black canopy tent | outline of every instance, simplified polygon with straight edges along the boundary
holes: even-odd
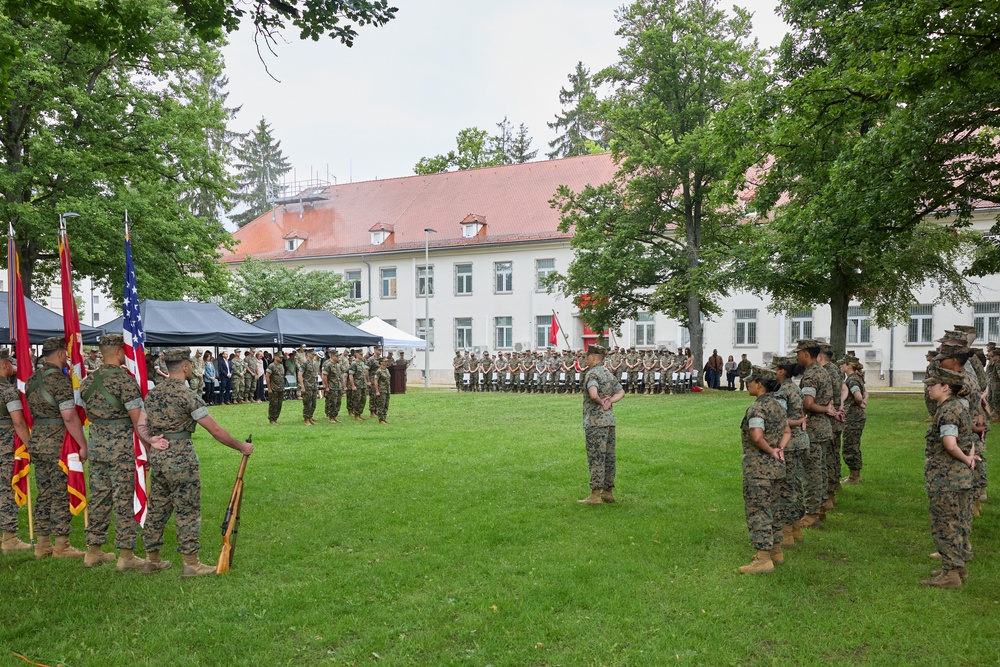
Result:
[[[47,338],[64,335],[64,325],[62,316],[25,297],[25,308],[29,334],[29,340],[31,344],[40,344]],[[0,343],[8,344],[12,342],[10,329],[8,292],[4,291],[0,293]],[[103,331],[99,329],[81,324],[81,337],[84,342],[90,344],[96,343]]]
[[[328,311],[322,311],[298,309],[283,309],[277,308],[253,323],[255,326],[273,333],[278,338],[278,344],[286,346],[359,347],[382,345],[382,337],[367,333],[345,322]]]
[[[276,335],[245,322],[227,312],[216,304],[181,301],[163,301],[147,299],[140,302],[140,310],[147,346],[213,345],[217,347],[249,346],[270,347],[278,344]],[[122,317],[103,324],[100,329],[109,333],[122,331]]]

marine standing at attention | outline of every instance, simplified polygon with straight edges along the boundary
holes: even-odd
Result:
[[[616,469],[616,455],[615,418],[612,405],[622,399],[625,393],[620,383],[603,364],[606,353],[604,346],[589,345],[586,358],[587,368],[583,396],[583,426],[585,433],[587,458],[590,475],[591,494],[578,502],[593,505],[616,502],[613,493]]]
[[[327,357],[322,366],[322,370],[325,393],[325,413],[328,420],[333,423],[341,423],[338,417],[344,391],[344,378],[340,363],[340,357],[338,351],[333,348],[328,348]]]
[[[318,385],[319,365],[313,347],[305,350],[305,358],[299,368],[298,375],[298,380],[302,393],[303,417],[305,425],[315,425],[313,418],[315,411],[318,393]]]
[[[379,368],[375,373],[372,384],[375,396],[376,413],[380,424],[387,424],[387,415],[390,399],[390,375],[388,369],[388,357],[381,357],[379,361]]]
[[[268,393],[269,400],[268,411],[269,424],[277,424],[281,412],[284,395],[285,373],[285,367],[281,350],[279,350],[274,354],[272,362],[267,368],[264,376]]]

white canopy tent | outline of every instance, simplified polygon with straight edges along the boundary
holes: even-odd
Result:
[[[383,348],[403,348],[426,349],[426,342],[422,339],[407,333],[391,325],[376,316],[357,326],[357,328],[370,334],[383,337]]]

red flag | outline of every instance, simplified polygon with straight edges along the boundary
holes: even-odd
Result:
[[[80,394],[80,383],[85,375],[79,319],[75,298],[72,288],[72,274],[69,244],[64,221],[60,220],[59,246],[61,270],[64,334],[66,339],[69,374],[72,384],[77,412],[83,425],[88,423]],[[71,513],[77,516],[86,506],[86,488],[83,465],[80,456],[80,446],[67,429],[60,457],[60,465],[67,476],[67,485]]]
[[[551,323],[551,329],[549,337],[549,343],[552,345],[558,345],[558,340],[557,335],[559,331],[559,327],[557,319],[555,313],[553,313]]]
[[[10,335],[15,344],[15,355],[17,362],[17,385],[23,409],[23,414],[29,429],[34,425],[24,392],[26,383],[32,372],[30,345],[26,320],[23,287],[19,270],[19,260],[14,239],[14,228],[9,223],[8,258],[8,296]],[[29,492],[30,456],[27,448],[27,443],[21,442],[20,437],[15,433],[13,474],[11,483],[17,505],[23,507],[27,501]]]
[[[123,334],[125,349],[127,370],[138,382],[141,394],[144,400],[148,392],[148,387],[144,349],[144,331],[141,319],[134,266],[132,257],[127,213],[126,211],[125,238],[126,270],[123,298]],[[144,526],[148,508],[147,475],[148,457],[144,446],[134,431],[133,438],[135,461],[133,508],[136,521]]]

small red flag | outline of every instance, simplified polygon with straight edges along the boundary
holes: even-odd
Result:
[[[551,329],[549,337],[549,343],[552,345],[558,345],[558,340],[557,336],[559,329],[558,320],[553,312],[551,323]]]
[[[83,425],[88,423],[80,393],[80,383],[86,373],[83,363],[82,345],[78,312],[72,288],[72,273],[69,243],[64,224],[62,223],[59,246],[61,269],[64,333],[66,339],[69,370],[77,412]],[[59,464],[67,475],[67,488],[69,496],[70,511],[74,516],[80,513],[86,506],[86,488],[83,463],[80,458],[80,447],[73,435],[67,430],[65,434]]]
[[[15,354],[17,363],[17,386],[23,409],[23,414],[29,430],[34,426],[23,389],[32,372],[29,337],[25,314],[23,287],[21,280],[13,227],[9,224],[8,257],[8,290],[10,337],[15,341]],[[21,442],[20,438],[15,432],[14,441],[14,465],[11,483],[17,505],[22,508],[28,500],[31,459],[27,447],[27,443]]]

